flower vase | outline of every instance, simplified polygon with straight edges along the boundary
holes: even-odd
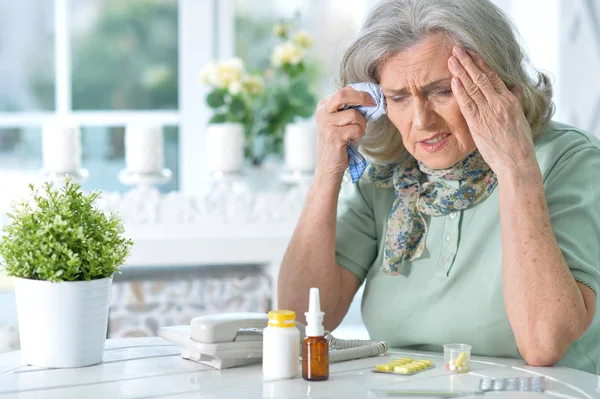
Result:
[[[213,173],[217,172],[226,173],[238,173],[242,170],[244,158],[244,147],[245,141],[243,124],[239,123],[217,123],[209,125],[206,134],[206,153],[208,161],[208,168]]]
[[[307,122],[305,123],[295,123],[286,125],[284,136],[284,150],[285,168],[288,172],[306,174],[311,174],[315,170],[317,158],[317,134],[315,125]]]

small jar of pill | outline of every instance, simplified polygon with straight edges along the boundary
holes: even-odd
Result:
[[[268,325],[263,331],[263,362],[262,367],[264,376],[270,379],[282,379],[293,378],[297,376],[299,372],[299,363],[300,333],[296,325],[296,316],[294,311],[284,310],[275,310],[268,313]]]
[[[466,344],[445,344],[444,347],[444,354],[445,366],[448,371],[455,373],[465,373],[470,370],[471,350],[471,346]]]

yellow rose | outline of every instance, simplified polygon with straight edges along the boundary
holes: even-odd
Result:
[[[200,78],[202,83],[206,85],[215,85],[216,79],[217,67],[214,63],[210,63],[203,68],[200,73]]]
[[[313,43],[313,39],[308,33],[304,31],[300,31],[295,34],[294,39],[295,43],[299,46],[303,48],[307,48],[311,47]]]
[[[251,94],[256,94],[262,91],[264,84],[263,79],[259,76],[250,76],[245,79],[244,83],[244,87],[247,92]]]
[[[242,78],[244,74],[244,65],[242,60],[238,58],[233,59],[224,61],[220,63],[217,67],[215,79],[215,85],[220,88],[225,88],[230,86],[234,82],[241,82]]]
[[[242,89],[242,83],[239,81],[232,81],[228,86],[228,90],[231,95],[235,96],[241,93]]]
[[[272,64],[276,67],[286,64],[296,65],[301,62],[304,55],[304,50],[293,42],[288,41],[276,47],[273,52],[271,59]]]

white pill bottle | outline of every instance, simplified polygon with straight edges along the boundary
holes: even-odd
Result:
[[[300,334],[295,321],[296,316],[294,311],[284,310],[275,310],[268,313],[268,325],[263,332],[263,375],[270,379],[284,379],[293,378],[297,376],[299,372],[299,360]]]

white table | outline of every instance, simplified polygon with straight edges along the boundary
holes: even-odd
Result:
[[[335,363],[330,366],[330,380],[323,382],[307,382],[301,378],[279,381],[263,381],[260,364],[225,370],[215,370],[203,365],[182,359],[178,348],[160,338],[130,338],[107,341],[104,362],[98,365],[75,369],[41,369],[28,366],[20,366],[20,352],[13,352],[0,356],[0,399],[11,398],[138,398],[142,397],[199,398],[323,398],[327,397],[344,398],[361,398],[372,397],[368,389],[416,389],[464,391],[476,391],[481,377],[507,377],[545,375],[547,390],[545,394],[519,393],[494,393],[483,396],[493,398],[526,398],[545,397],[568,398],[600,398],[599,376],[571,369],[559,368],[539,368],[524,366],[522,361],[491,358],[473,358],[471,364],[472,370],[469,374],[451,375],[443,368],[443,358],[439,354],[391,350],[389,354],[394,357],[405,356],[433,359],[435,368],[413,376],[400,376],[375,373],[371,372],[375,365],[386,361],[390,356]],[[483,397],[470,395],[465,397]]]

